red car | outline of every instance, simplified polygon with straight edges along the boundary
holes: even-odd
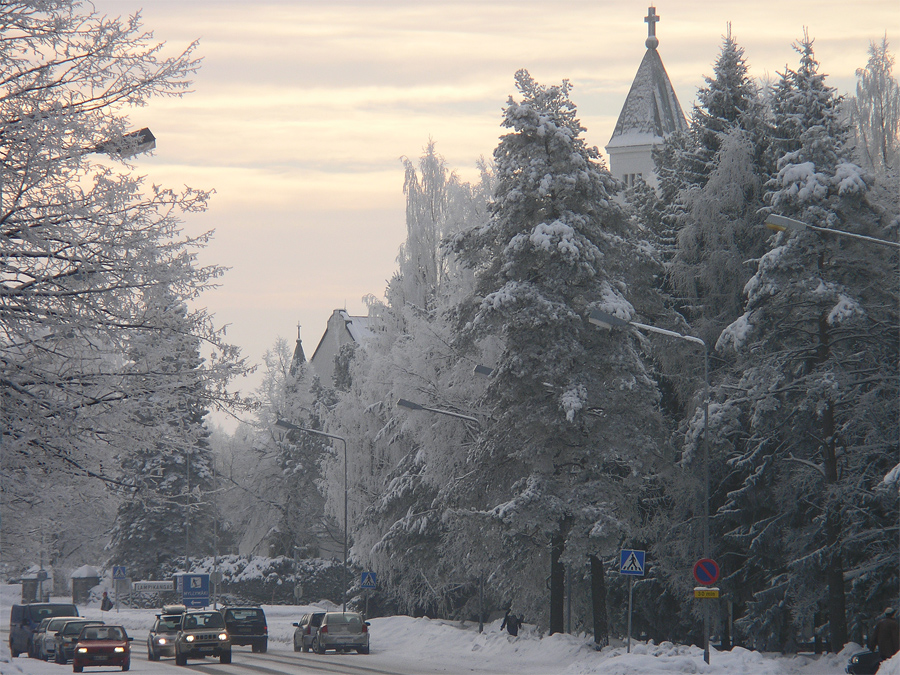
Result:
[[[77,673],[83,672],[84,667],[111,666],[121,667],[121,671],[128,671],[130,667],[130,655],[131,651],[130,642],[134,639],[128,636],[123,626],[107,625],[91,625],[85,626],[78,638],[73,658],[73,671]]]

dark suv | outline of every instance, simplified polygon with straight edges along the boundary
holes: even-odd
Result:
[[[45,618],[61,616],[79,617],[78,609],[74,604],[62,603],[31,603],[29,604],[15,604],[11,606],[9,641],[11,656],[15,659],[21,652],[28,652],[29,656],[36,657],[33,642],[33,634],[35,630]]]
[[[202,658],[206,656],[218,656],[221,664],[227,664],[232,662],[231,642],[221,612],[215,610],[187,611],[182,616],[176,636],[175,643],[175,655],[176,665],[185,666],[188,658]]]
[[[221,610],[232,645],[251,645],[253,652],[266,652],[268,637],[266,616],[261,607],[256,606],[252,607],[228,607]]]

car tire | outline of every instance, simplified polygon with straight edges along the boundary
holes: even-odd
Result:
[[[176,665],[181,666],[186,666],[187,664],[187,658],[184,656],[176,652],[175,658],[176,664]]]
[[[229,651],[221,653],[220,658],[220,664],[230,664],[232,661],[232,654],[230,650]]]
[[[301,647],[297,644],[296,640],[293,640],[293,648],[294,652],[299,652],[301,651]]]
[[[305,643],[305,641],[301,641],[301,651],[305,653],[309,653],[310,651],[310,646]]]
[[[55,658],[55,663],[63,665],[67,665],[67,660],[64,653],[61,652],[61,650],[57,650]]]
[[[75,663],[73,663],[73,672],[78,673],[84,672],[83,671],[84,666]]]
[[[367,655],[371,652],[368,646],[365,647],[363,647],[357,648],[357,652],[360,654]]]
[[[153,651],[152,649],[148,648],[148,660],[151,661],[158,661],[160,660],[160,656]]]
[[[258,645],[258,649],[259,653],[266,653],[267,651],[267,640],[262,640]]]
[[[312,651],[318,654],[324,654],[326,650],[325,650],[323,645],[319,642],[318,638],[314,638],[311,647]]]
[[[11,641],[10,639],[10,649],[11,657],[13,658],[17,658],[18,656],[21,652],[20,652],[14,648],[12,639]]]
[[[129,671],[130,667],[130,658],[122,665],[121,669],[124,673],[124,671]]]

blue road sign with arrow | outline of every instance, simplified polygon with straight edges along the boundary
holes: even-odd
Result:
[[[620,558],[620,574],[643,576],[645,567],[645,551],[637,550],[630,550],[626,549],[621,551]]]

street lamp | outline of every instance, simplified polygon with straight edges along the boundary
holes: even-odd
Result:
[[[480,424],[480,420],[474,417],[442,409],[434,408],[426,406],[401,398],[397,402],[397,406],[418,411],[423,410],[453,417]]]
[[[812,225],[801,221],[776,214],[769,214],[764,222],[765,226],[773,231],[780,232],[788,231],[799,232],[807,229],[822,233],[832,234],[895,248],[900,248],[900,243],[857,234],[839,230],[830,229]]]
[[[653,326],[633,321],[622,319],[597,309],[591,309],[588,319],[590,323],[606,330],[619,329],[629,326],[693,343],[703,347],[704,363],[704,379],[705,383],[704,398],[703,446],[704,450],[704,507],[703,530],[703,558],[709,558],[709,450],[708,439],[709,395],[708,350],[705,342],[700,338]],[[709,655],[709,614],[708,603],[704,602],[704,660],[708,664],[710,660]]]
[[[342,611],[346,613],[347,577],[348,541],[348,476],[347,453],[347,443],[345,438],[317,430],[298,426],[284,420],[279,419],[275,422],[275,426],[288,430],[299,431],[321,436],[340,441],[343,445],[344,459],[344,531],[343,554],[343,600]]]

